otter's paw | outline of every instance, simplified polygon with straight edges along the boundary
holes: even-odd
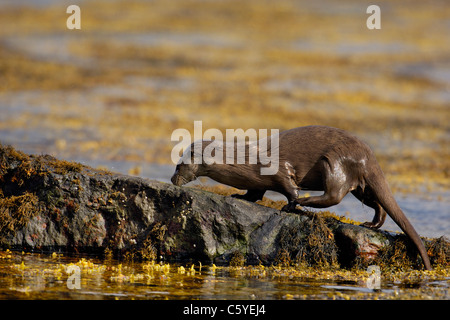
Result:
[[[281,211],[290,212],[294,211],[296,207],[296,203],[294,202],[292,202],[282,207]]]

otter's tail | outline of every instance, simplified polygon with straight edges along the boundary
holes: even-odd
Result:
[[[375,196],[379,203],[387,213],[401,229],[413,242],[417,248],[422,259],[425,267],[428,270],[432,270],[430,260],[424,245],[418,234],[403,212],[398,205],[390,189],[382,171],[378,164],[374,166],[378,172],[373,172],[366,180],[367,185],[371,188]]]

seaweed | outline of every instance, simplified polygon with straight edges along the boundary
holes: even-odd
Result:
[[[278,263],[285,266],[294,264],[301,266],[314,266],[322,268],[335,268],[339,266],[338,261],[338,248],[334,239],[334,235],[325,218],[319,213],[309,212],[304,212],[312,218],[310,219],[303,219],[301,223],[295,225],[295,227],[286,226],[281,229],[278,241],[280,245],[277,259]]]
[[[371,263],[379,266],[383,272],[390,272],[410,270],[423,268],[423,264],[421,259],[415,246],[407,236],[403,234],[398,234],[390,246],[385,246],[379,250],[378,254]],[[355,267],[364,268],[367,266],[367,262],[359,261],[355,263]]]
[[[29,220],[41,211],[40,200],[48,205],[48,213],[53,218],[57,220],[61,220],[61,209],[65,208],[68,213],[74,214],[79,210],[79,205],[76,201],[65,198],[61,191],[53,188],[42,189],[42,180],[51,172],[62,175],[66,175],[70,173],[79,173],[84,166],[77,163],[66,161],[61,161],[49,155],[41,155],[39,156],[29,155],[17,150],[11,146],[4,146],[0,143],[0,181],[3,181],[0,185],[0,236],[4,238],[15,234],[16,231],[26,226]],[[75,178],[69,178],[72,183],[80,182]]]
[[[8,180],[16,185],[15,189],[19,189],[28,182],[45,176],[50,172],[62,175],[65,175],[69,173],[80,173],[85,166],[79,163],[62,160],[59,160],[49,155],[42,155],[38,156],[32,155],[27,155],[9,145],[5,147],[0,142],[0,181],[5,181],[6,175]]]
[[[52,171],[58,174],[64,175],[70,172],[73,172],[80,173],[85,166],[79,163],[69,161],[55,159],[53,159],[47,163],[52,169]]]
[[[38,197],[32,193],[25,192],[23,195],[16,196],[4,197],[2,193],[0,193],[0,237],[4,238],[12,234],[15,234],[16,230],[23,228],[31,218],[37,215],[39,211],[39,204]]]
[[[443,236],[442,237],[436,238],[426,243],[428,254],[430,258],[431,264],[435,266],[450,267],[450,241]]]
[[[229,264],[230,267],[240,268],[244,266],[246,261],[245,257],[243,253],[239,251],[235,251],[232,255]]]

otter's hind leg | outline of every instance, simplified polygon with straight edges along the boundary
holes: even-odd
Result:
[[[353,195],[364,204],[374,209],[375,210],[375,214],[372,222],[367,222],[360,224],[363,226],[373,229],[377,229],[381,227],[384,223],[387,214],[385,210],[381,206],[379,203],[375,202],[369,194],[368,189],[364,192],[359,188],[351,192]]]
[[[250,189],[252,190],[248,190],[246,194],[243,195],[239,194],[235,194],[231,195],[232,197],[249,201],[254,202],[255,202],[262,199],[264,194],[266,190],[258,190]]]
[[[322,195],[296,199],[296,203],[303,206],[318,208],[326,208],[338,204],[350,190],[351,181],[348,181],[349,177],[345,173],[345,171],[341,163],[337,162],[331,164],[326,160],[322,160],[321,166],[324,194]]]

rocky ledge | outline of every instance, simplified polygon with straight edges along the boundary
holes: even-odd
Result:
[[[178,187],[170,184],[98,170],[77,163],[58,160],[50,156],[27,155],[12,148],[0,146],[0,248],[16,250],[79,253],[112,254],[140,259],[162,259],[174,261],[196,261],[222,263],[241,261],[251,264],[294,263],[323,266],[353,266],[357,264],[385,261],[407,261],[412,267],[421,268],[421,261],[414,248],[402,234],[391,234],[382,230],[375,231],[356,225],[341,222],[330,214],[306,212],[287,213],[268,207],[190,187]],[[425,241],[434,265],[440,263],[449,264],[449,242],[440,238]]]

